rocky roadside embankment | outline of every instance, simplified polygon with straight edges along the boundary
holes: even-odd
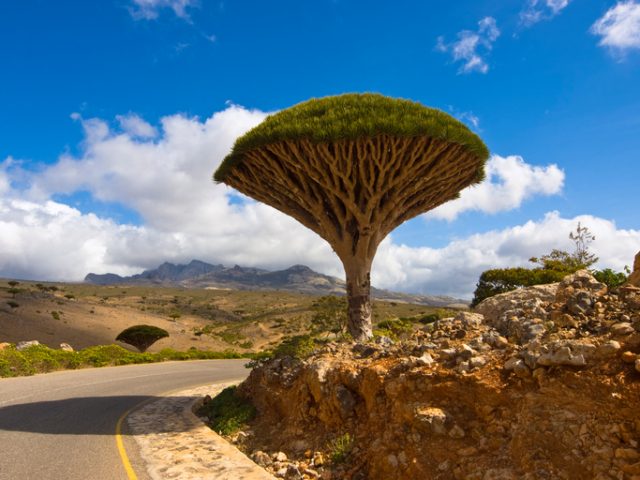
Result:
[[[239,390],[255,403],[259,413],[251,428],[235,439],[254,460],[279,477],[290,479],[314,478],[503,480],[510,479],[574,479],[578,478],[640,480],[640,288],[628,286],[611,293],[584,270],[556,284],[523,289],[487,299],[473,311],[432,323],[400,343],[386,341],[370,344],[328,344],[303,361],[289,358],[273,360],[254,370]],[[336,448],[336,441],[349,433],[346,462],[329,461]]]

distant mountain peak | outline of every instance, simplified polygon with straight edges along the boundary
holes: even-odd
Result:
[[[302,272],[311,272],[316,273],[309,267],[305,265],[300,264],[296,264],[286,269],[285,271]]]
[[[297,264],[283,270],[271,271],[248,267],[243,267],[237,264],[229,268],[221,264],[214,265],[195,259],[184,265],[165,262],[155,269],[146,270],[139,274],[127,277],[109,273],[100,275],[91,273],[84,278],[86,283],[101,285],[147,285],[178,286],[188,288],[226,288],[244,290],[279,290],[316,295],[345,295],[345,282],[341,279],[316,272],[306,265]],[[463,304],[467,302],[449,297],[405,294],[372,288],[372,296],[380,299],[401,301],[436,306],[446,306],[452,304]]]

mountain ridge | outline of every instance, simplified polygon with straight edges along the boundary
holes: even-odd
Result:
[[[234,289],[243,290],[279,290],[316,295],[346,295],[346,283],[338,278],[316,272],[306,265],[297,264],[286,269],[273,271],[236,265],[229,267],[219,264],[215,265],[197,260],[193,260],[187,264],[176,264],[165,262],[154,269],[146,270],[139,274],[125,277],[112,273],[100,274],[88,273],[83,282],[98,285],[148,285],[177,286],[189,288]],[[372,297],[381,300],[398,301],[439,307],[468,305],[467,301],[447,296],[406,294],[372,287]]]

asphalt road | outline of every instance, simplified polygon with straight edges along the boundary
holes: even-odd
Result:
[[[48,479],[81,480],[93,479],[118,480],[127,478],[115,440],[116,423],[123,413],[145,401],[150,401],[164,393],[211,383],[218,383],[244,378],[250,371],[243,367],[247,360],[210,360],[204,361],[173,362],[67,371],[27,377],[0,379],[0,480],[44,480]],[[123,428],[123,435],[126,451],[140,480],[147,477],[138,455],[135,442]]]

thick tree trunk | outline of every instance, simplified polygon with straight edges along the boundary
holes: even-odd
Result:
[[[352,337],[358,342],[365,341],[372,337],[371,305],[370,298],[370,269],[371,261],[359,261],[355,260],[349,265],[345,265],[345,269],[347,285],[348,309],[348,330]]]

